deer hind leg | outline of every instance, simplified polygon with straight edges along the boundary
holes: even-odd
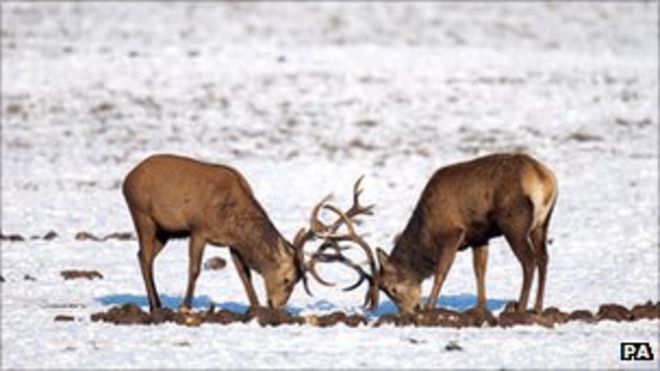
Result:
[[[478,300],[476,309],[481,312],[485,311],[486,307],[486,301],[485,278],[487,264],[488,254],[488,243],[480,246],[473,248],[473,266],[476,278],[477,284],[477,294]]]
[[[538,227],[532,231],[530,236],[534,248],[539,275],[536,300],[534,309],[537,313],[541,313],[543,309],[543,304],[545,289],[547,269],[548,260],[547,247],[547,224]]]
[[[161,307],[161,304],[153,276],[153,265],[155,258],[162,249],[167,241],[167,236],[157,234],[158,229],[154,221],[148,216],[135,212],[132,213],[139,241],[139,250],[137,254],[148,298],[150,308],[150,312]]]
[[[533,246],[527,227],[517,226],[514,224],[503,228],[503,233],[507,241],[521,264],[523,272],[523,282],[518,303],[518,312],[523,312],[526,310],[531,286],[533,279],[536,262]]]
[[[251,307],[255,308],[259,306],[259,302],[254,288],[252,284],[251,277],[250,269],[245,263],[240,255],[234,250],[230,248],[232,259],[243,284],[249,300]]]
[[[430,310],[434,308],[441,291],[442,286],[455,257],[457,251],[464,239],[464,230],[457,230],[449,234],[444,235],[436,240],[441,241],[438,245],[438,257],[436,267],[434,274],[434,281],[430,296],[429,297],[425,309]]]
[[[180,308],[180,311],[186,312],[190,311],[195,288],[196,281],[199,276],[204,249],[206,241],[202,236],[193,232],[190,236],[189,249],[189,273],[187,289],[183,302]]]

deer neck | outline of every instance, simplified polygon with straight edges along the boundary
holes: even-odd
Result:
[[[268,217],[255,217],[245,218],[242,222],[237,224],[236,233],[236,243],[233,247],[249,267],[259,273],[261,273],[279,265],[280,260],[287,258],[291,254],[286,247],[288,243],[267,218]]]
[[[424,238],[426,234],[421,228],[417,228],[418,223],[410,223],[398,239],[391,253],[390,261],[407,276],[421,282],[426,278],[433,274],[436,263],[435,257],[428,241]]]

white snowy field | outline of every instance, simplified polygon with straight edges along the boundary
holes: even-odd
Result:
[[[76,241],[73,235],[82,229],[98,235],[133,229],[120,189],[123,176],[145,156],[166,151],[231,165],[242,171],[276,226],[288,238],[306,224],[311,206],[331,191],[337,204],[348,206],[353,180],[365,173],[364,202],[377,204],[376,214],[361,227],[371,245],[391,249],[393,237],[403,228],[423,187],[434,170],[450,163],[500,151],[525,151],[554,169],[559,179],[559,198],[549,232],[552,240],[545,306],[596,311],[603,303],[636,304],[658,299],[658,6],[656,2],[618,3],[371,4],[159,3],[38,4],[2,2],[2,233],[28,236],[57,231],[58,239],[2,243],[2,368],[417,368],[659,368],[659,321],[572,323],[551,329],[536,327],[469,329],[282,326],[264,329],[255,324],[185,326],[117,326],[92,322],[89,315],[126,302],[148,307],[136,255],[137,241]],[[520,265],[502,238],[491,242],[487,279],[488,306],[496,313],[518,296],[522,277]],[[230,259],[223,271],[203,271],[197,283],[195,307],[202,310],[210,305],[244,311],[248,302]],[[171,242],[156,260],[156,280],[164,305],[178,307],[187,279],[187,243],[182,240]],[[297,286],[288,308],[299,313],[360,312],[365,287],[349,293],[312,284],[313,298]],[[464,311],[477,303],[470,252],[458,255],[442,291],[440,305]],[[620,362],[620,342],[651,341],[655,362]],[[59,272],[66,269],[96,269],[105,279],[64,281]],[[323,266],[323,275],[347,284],[355,277],[341,267]],[[373,317],[395,310],[385,296]],[[204,257],[228,256],[228,250],[208,247]],[[75,315],[77,322],[54,322],[57,314]],[[261,279],[254,280],[261,300],[265,301]],[[461,351],[444,350],[450,340],[460,345]]]

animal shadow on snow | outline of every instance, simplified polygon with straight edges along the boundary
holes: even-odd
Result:
[[[467,310],[476,306],[477,300],[477,296],[470,294],[460,294],[458,295],[444,295],[439,298],[436,303],[436,307],[440,307],[452,309],[461,312]],[[246,313],[250,307],[245,303],[240,303],[231,301],[225,302],[214,302],[206,295],[193,297],[192,309],[203,310],[209,308],[212,304],[218,309],[222,309],[237,313]],[[111,294],[96,298],[97,301],[104,305],[116,305],[133,304],[145,308],[149,306],[147,297],[144,295],[128,294]],[[327,300],[320,300],[304,308],[290,305],[286,305],[286,309],[289,314],[295,316],[300,315],[303,309],[309,309],[325,311],[342,311],[343,308]],[[369,314],[374,317],[380,317],[386,314],[391,314],[399,312],[396,306],[390,299],[384,299],[380,304],[376,310]],[[183,299],[181,296],[173,296],[165,294],[160,295],[162,307],[177,310]],[[488,299],[486,304],[489,311],[496,311],[503,308],[510,300],[496,299]],[[424,297],[422,302],[427,301]]]
[[[476,306],[477,302],[477,297],[472,294],[460,294],[456,295],[443,295],[436,301],[436,307],[440,307],[455,310],[459,312],[463,312]],[[382,300],[377,309],[370,314],[376,317],[380,317],[386,314],[393,314],[399,312],[396,306],[390,299]],[[492,312],[502,309],[510,300],[500,299],[487,299],[486,305],[488,310]],[[427,297],[422,297],[422,304],[426,304]]]

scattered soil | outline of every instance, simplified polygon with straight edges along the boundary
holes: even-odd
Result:
[[[569,321],[574,321],[578,320],[590,323],[596,322],[596,319],[590,311],[586,310],[576,310],[571,313],[568,318]]]
[[[520,313],[506,309],[497,317],[488,311],[480,311],[473,309],[461,312],[440,308],[413,314],[387,314],[380,317],[371,325],[378,328],[383,325],[427,327],[446,327],[453,328],[476,327],[501,327],[505,328],[524,325],[537,325],[549,328],[571,321],[583,321],[589,323],[596,323],[601,320],[630,321],[641,319],[660,319],[660,302],[654,304],[649,300],[647,303],[633,306],[630,310],[618,304],[602,304],[596,314],[586,310],[577,310],[570,313],[562,311],[555,307],[549,307],[540,314],[530,311]],[[99,321],[117,324],[156,324],[171,322],[187,326],[199,326],[204,323],[227,324],[257,322],[261,327],[297,324],[304,324],[317,327],[327,327],[341,324],[351,327],[367,325],[367,318],[358,314],[349,315],[343,312],[335,312],[325,315],[292,316],[284,312],[263,307],[251,308],[247,313],[241,314],[221,309],[217,311],[213,305],[206,311],[184,313],[165,308],[150,313],[133,304],[112,307],[108,311],[91,314],[92,321]]]
[[[57,315],[56,317],[55,315],[54,321],[59,321],[68,322],[73,321],[76,319],[72,316],[68,315]]]
[[[134,240],[135,236],[130,232],[114,232],[106,235],[102,237],[99,237],[89,232],[85,231],[80,231],[75,235],[75,239],[79,241],[89,240],[96,241],[106,241],[111,239],[124,240]]]
[[[49,241],[54,239],[58,237],[58,234],[54,231],[50,230],[52,231],[47,232],[42,238],[43,239]]]
[[[447,351],[461,351],[464,349],[454,341],[450,341],[445,347],[444,349]]]
[[[84,240],[101,241],[106,241],[111,239],[122,240],[134,240],[136,239],[133,233],[129,232],[113,232],[102,237],[97,236],[87,231],[81,231],[75,234],[75,239],[80,241]],[[25,236],[18,234],[6,234],[0,233],[0,241],[21,242],[28,240]],[[58,233],[52,230],[51,230],[42,236],[36,235],[30,236],[29,240],[37,240],[41,239],[47,241],[53,240],[59,237]]]
[[[79,241],[89,240],[98,241],[102,241],[102,239],[88,232],[85,231],[81,231],[77,233],[76,232],[75,239]]]
[[[213,257],[209,259],[204,263],[204,269],[211,270],[220,270],[226,267],[226,260],[220,257]]]
[[[18,234],[12,234],[6,235],[2,233],[0,233],[0,240],[4,241],[17,242],[25,241],[25,237],[22,236]]]
[[[61,276],[66,280],[84,278],[91,280],[95,278],[103,279],[103,275],[99,272],[94,270],[89,271],[87,270],[65,270],[60,272]]]
[[[0,233],[0,240],[4,241],[17,242],[22,242],[27,240],[27,238],[19,234],[6,234]],[[51,230],[42,236],[34,235],[30,237],[31,240],[42,239],[48,241],[50,241],[58,237],[58,234],[54,231]]]
[[[256,322],[263,327],[270,326],[277,326],[285,324],[295,324],[300,325],[305,324],[320,327],[334,326],[341,323],[351,327],[355,327],[361,324],[366,324],[365,318],[360,315],[348,315],[342,312],[336,312],[321,316],[314,315],[306,316],[292,316],[281,311],[263,307],[251,308],[247,313],[241,314],[222,309],[216,310],[212,305],[208,310],[188,313],[179,312],[166,308],[160,309],[150,313],[133,304],[127,304],[120,306],[116,306],[105,312],[93,313],[90,320],[120,324],[156,324],[171,322],[187,326],[198,326],[204,323],[210,323],[223,324]]]

